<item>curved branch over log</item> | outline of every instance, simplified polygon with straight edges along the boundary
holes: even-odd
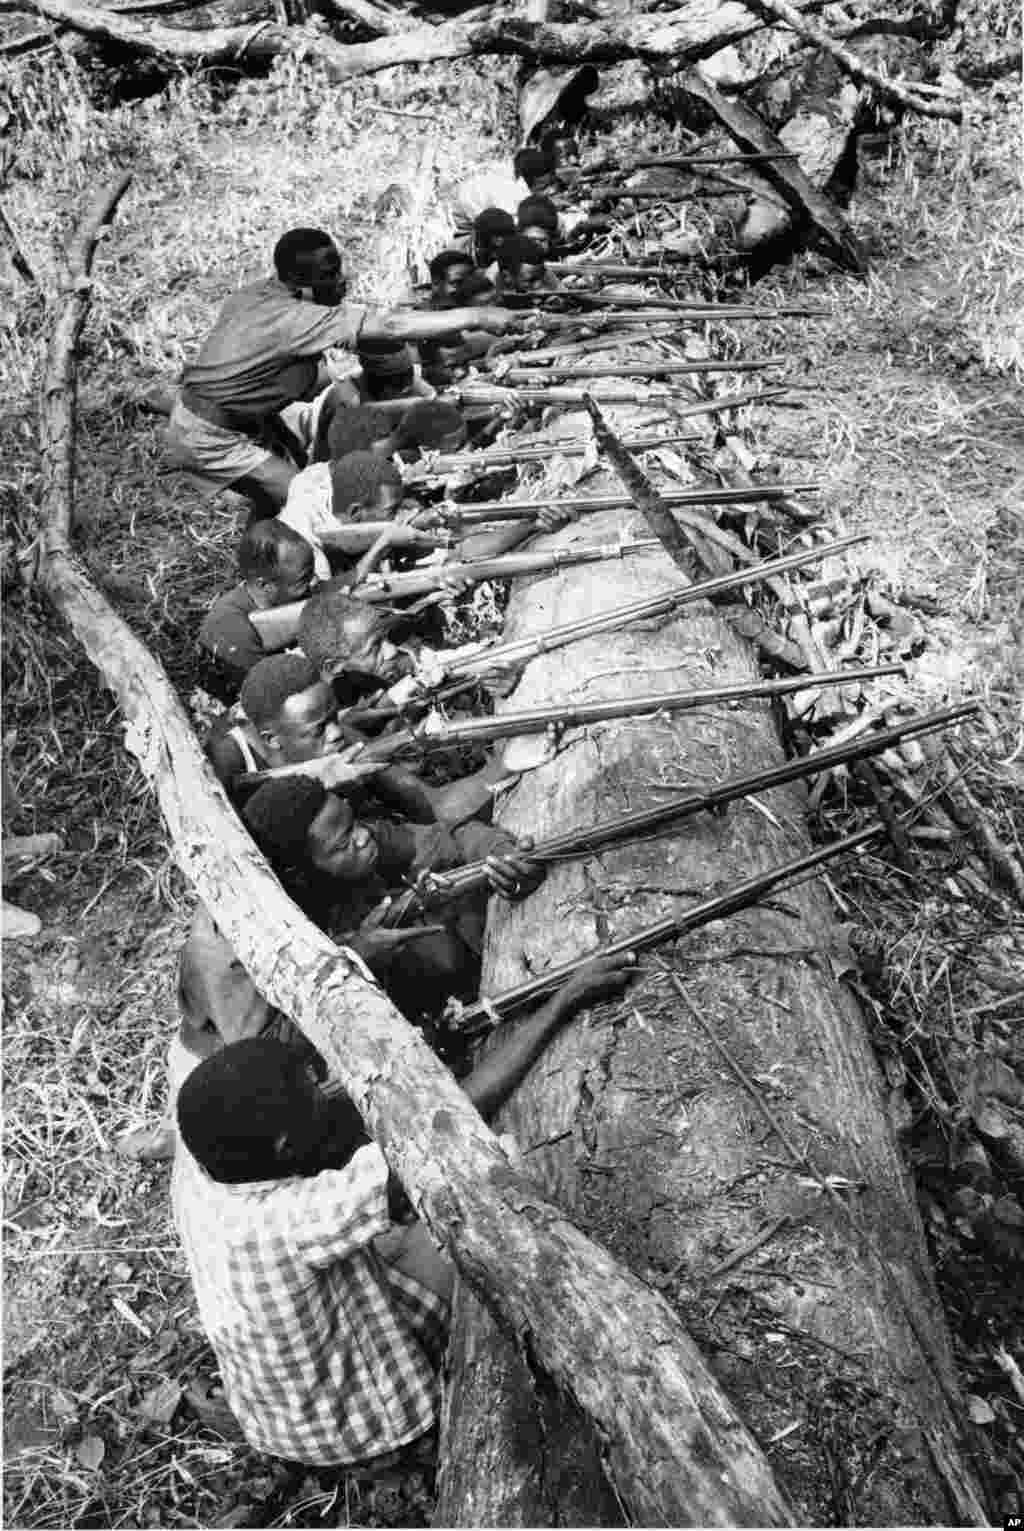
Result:
[[[532,23],[501,7],[434,26],[420,26],[361,44],[346,45],[317,36],[313,48],[336,82],[400,65],[421,64],[479,54],[517,55],[550,63],[611,63],[637,58],[652,64],[676,65],[704,57],[764,26],[737,0],[690,0],[686,5],[664,14],[573,24]],[[285,27],[267,26],[254,38],[251,27],[218,28],[198,31],[135,22],[113,11],[89,5],[82,0],[28,0],[33,11],[92,37],[118,43],[145,53],[169,56],[184,61],[237,64],[243,56],[254,61],[268,61],[290,47],[296,35]]]
[[[47,367],[41,439],[52,462],[44,478],[44,588],[114,693],[126,717],[126,744],[155,788],[177,860],[265,996],[299,1023],[354,1101],[420,1214],[536,1370],[576,1403],[600,1439],[607,1471],[630,1518],[645,1524],[784,1525],[792,1516],[760,1451],[667,1302],[578,1231],[512,1162],[445,1067],[375,985],[357,958],[336,946],[293,905],[248,836],[205,760],[166,673],[94,587],[70,549],[68,499],[73,405],[58,398],[61,387],[75,394],[75,346],[88,303],[88,276],[96,236],[126,188],[124,177],[97,198],[72,245],[68,301],[57,322]]]

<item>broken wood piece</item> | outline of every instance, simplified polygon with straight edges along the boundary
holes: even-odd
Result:
[[[3,862],[19,859],[43,859],[60,853],[64,847],[62,836],[54,831],[28,835],[14,835],[4,838],[0,844]]]
[[[863,256],[846,220],[827,196],[817,189],[796,163],[774,159],[765,162],[761,173],[786,200],[799,224],[809,225],[826,252],[841,266],[856,271],[864,270]],[[758,115],[740,101],[726,96],[714,86],[697,67],[688,67],[677,74],[676,83],[683,92],[703,104],[740,144],[753,150],[776,153],[786,147]]]

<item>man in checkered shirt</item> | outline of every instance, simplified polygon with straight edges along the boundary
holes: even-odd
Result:
[[[267,1454],[317,1466],[363,1464],[389,1455],[426,1434],[435,1422],[438,1371],[445,1335],[453,1272],[418,1222],[398,1223],[410,1206],[345,1095],[327,1096],[314,1084],[303,1055],[283,1042],[262,1037],[232,1043],[198,1065],[181,1088],[177,1108],[180,1139],[172,1182],[173,1205],[203,1323],[218,1359],[226,1397],[250,1445]],[[463,1083],[467,1096],[486,1119],[499,1109],[558,1030],[583,1007],[622,990],[634,971],[630,960],[590,962],[532,1017],[513,1028]]]

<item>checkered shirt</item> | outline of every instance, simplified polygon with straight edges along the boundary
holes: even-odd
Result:
[[[445,1302],[381,1258],[369,1242],[390,1228],[386,1200],[387,1166],[375,1144],[358,1150],[343,1170],[328,1170],[314,1176],[227,1186],[213,1181],[179,1143],[172,1182],[172,1200],[204,1327],[217,1355],[227,1399],[252,1447],[272,1455],[321,1466],[357,1462],[394,1450],[431,1428],[436,1413],[437,1381],[435,1366],[447,1313]]]

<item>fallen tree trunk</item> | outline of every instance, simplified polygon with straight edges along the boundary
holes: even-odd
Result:
[[[420,26],[362,43],[346,45],[319,35],[308,44],[336,82],[400,65],[428,63],[479,54],[511,55],[562,63],[614,62],[637,57],[652,63],[674,64],[703,58],[765,24],[735,0],[688,0],[687,4],[664,14],[562,24],[531,22],[509,10],[488,7],[437,26]],[[191,62],[237,64],[243,57],[257,63],[271,60],[291,47],[296,35],[285,27],[266,24],[255,36],[251,27],[192,30],[136,21],[111,10],[91,6],[83,0],[25,0],[36,13],[92,37],[117,42],[135,50]]]
[[[499,1118],[549,1195],[695,1324],[727,1387],[755,1426],[803,1524],[984,1523],[964,1446],[952,1362],[911,1187],[886,1117],[862,1015],[831,961],[837,939],[819,885],[812,884],[685,943],[671,965],[561,1036]],[[602,1479],[603,1443],[570,1403],[537,1385],[471,1293],[459,1286],[446,1389],[437,1521],[440,1526],[622,1524],[623,1509]],[[804,792],[793,786],[667,837],[552,867],[542,888],[522,905],[491,905],[483,991],[495,994],[582,950],[600,948],[718,886],[796,853],[806,845]],[[782,755],[769,711],[736,716],[711,708],[701,717],[605,726],[575,736],[552,762],[522,776],[499,815],[504,828],[538,837],[643,805],[651,779],[703,783],[777,764]],[[694,606],[652,629],[628,628],[531,661],[509,708],[572,696],[627,696],[650,677],[679,686],[751,677],[751,653],[709,606]],[[510,639],[644,596],[673,576],[664,556],[639,565],[571,571],[514,591],[507,618]]]
[[[578,1231],[514,1163],[421,1036],[392,1006],[355,955],[334,946],[289,900],[240,823],[204,758],[166,673],[97,591],[71,550],[70,453],[74,419],[75,347],[88,302],[88,272],[97,236],[126,187],[124,177],[97,198],[71,248],[60,314],[44,378],[41,438],[48,459],[42,506],[40,583],[116,696],[126,719],[126,744],[155,788],[176,859],[265,997],[299,1024],[354,1102],[418,1211],[473,1289],[484,1297],[538,1380],[571,1396],[602,1444],[602,1461],[630,1518],[650,1524],[778,1525],[791,1523],[789,1509],[756,1445],[666,1301]]]

